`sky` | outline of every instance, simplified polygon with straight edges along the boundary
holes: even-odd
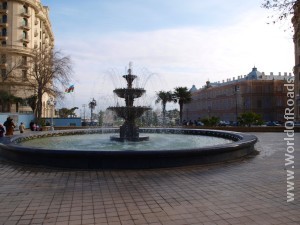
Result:
[[[50,10],[50,18],[55,39],[55,47],[66,55],[71,57],[73,68],[73,79],[72,83],[75,87],[74,92],[65,95],[65,99],[58,103],[57,108],[68,107],[66,108],[79,107],[78,114],[82,115],[87,104],[94,98],[97,102],[96,110],[104,110],[110,106],[124,102],[113,95],[113,89],[126,86],[122,77],[126,72],[131,61],[133,73],[140,76],[135,85],[146,89],[146,94],[134,102],[138,105],[151,105],[154,109],[162,106],[155,104],[155,94],[159,91],[172,91],[176,87],[186,87],[190,89],[194,84],[198,88],[202,87],[207,80],[214,82],[248,74],[254,66],[261,72],[268,74],[282,72],[291,72],[294,64],[294,53],[291,29],[285,32],[290,25],[289,20],[271,26],[269,17],[275,13],[261,7],[262,0],[249,0],[245,1],[237,0],[132,0],[90,0],[86,1],[78,0],[61,1],[53,0],[41,0],[42,4],[48,6]],[[168,109],[177,108],[177,105],[171,104]]]

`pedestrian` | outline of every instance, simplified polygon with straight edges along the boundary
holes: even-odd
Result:
[[[1,124],[0,125],[0,137],[3,137],[5,132],[4,126]]]
[[[6,129],[6,134],[4,135],[9,136],[13,135],[14,127],[15,129],[15,124],[13,123],[13,119],[10,117],[8,117],[6,121],[5,120],[4,125]]]
[[[19,127],[19,129],[20,133],[24,133],[25,129],[25,127],[22,121]]]

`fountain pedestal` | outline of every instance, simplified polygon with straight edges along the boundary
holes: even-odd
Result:
[[[145,90],[141,88],[132,88],[132,84],[134,80],[137,76],[131,74],[131,65],[129,65],[128,74],[123,76],[127,82],[127,88],[123,88],[115,89],[114,92],[118,97],[126,99],[125,100],[126,107],[110,107],[107,109],[114,111],[117,115],[125,120],[124,124],[120,128],[120,136],[112,136],[110,140],[121,141],[140,141],[149,140],[149,137],[145,136],[139,136],[139,127],[135,125],[135,119],[139,118],[146,111],[151,109],[150,107],[138,106],[133,106],[134,99],[142,96],[145,92]]]

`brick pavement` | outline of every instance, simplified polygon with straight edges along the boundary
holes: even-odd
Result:
[[[257,224],[266,225],[271,224],[300,225],[300,202],[299,159],[300,133],[296,134],[295,154],[296,161],[295,200],[291,203],[286,203],[286,172],[284,168],[286,144],[283,140],[284,133],[256,133],[260,140],[256,147],[262,152],[255,156],[233,162],[206,166],[193,166],[177,168],[145,170],[74,170],[34,167],[12,163],[0,159],[0,224],[11,225],[43,224],[48,225],[88,225],[92,224],[125,225],[141,225],[145,224],[160,225],[199,225],[203,224],[222,225],[230,224],[245,225]]]

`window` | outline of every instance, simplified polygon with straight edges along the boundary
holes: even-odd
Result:
[[[25,4],[23,7],[23,11],[24,13],[28,13],[28,8]]]
[[[2,36],[7,36],[7,32],[6,28],[3,28],[2,31]]]
[[[3,15],[2,18],[2,23],[7,23],[7,15]]]
[[[6,61],[6,55],[5,54],[1,54],[1,62],[2,64],[6,63],[7,59]]]
[[[262,106],[262,102],[263,101],[259,100],[257,102],[257,108],[261,108]]]
[[[23,65],[27,65],[27,57],[26,56],[22,56],[22,63]]]
[[[22,79],[23,81],[27,80],[27,70],[22,70]]]
[[[23,25],[24,26],[28,26],[28,20],[25,18],[23,18],[22,26]]]
[[[2,4],[2,8],[5,9],[7,9],[7,2],[3,2]]]
[[[23,39],[27,39],[27,32],[25,31],[23,31],[23,37],[22,35]]]
[[[6,69],[1,69],[1,76],[3,79],[7,78]]]

